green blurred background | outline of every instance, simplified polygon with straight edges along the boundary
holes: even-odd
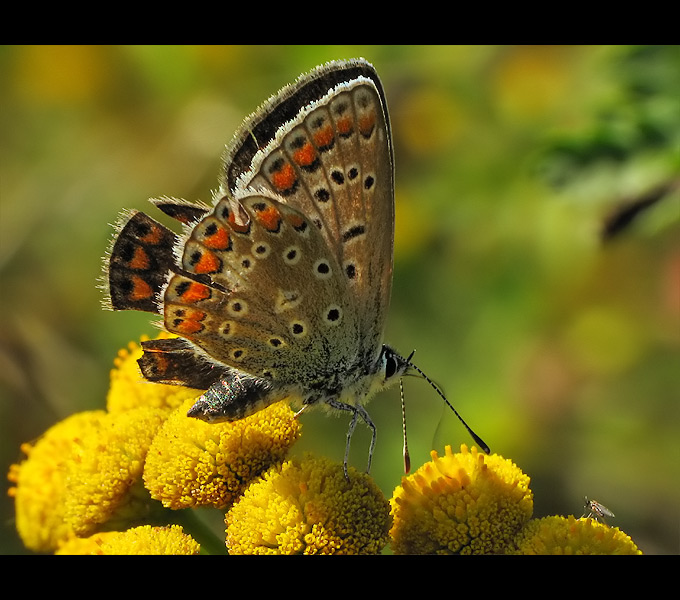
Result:
[[[377,67],[385,87],[394,132],[397,212],[394,284],[387,340],[405,354],[416,348],[415,362],[442,386],[458,410],[495,451],[514,461],[531,477],[536,516],[582,513],[584,495],[600,501],[617,515],[610,523],[626,531],[646,554],[677,553],[680,549],[680,361],[680,193],[671,186],[680,171],[680,52],[678,47],[579,46],[0,46],[1,145],[0,216],[0,435],[2,471],[22,457],[18,447],[72,412],[104,406],[109,371],[118,349],[154,329],[149,314],[103,312],[97,281],[113,223],[123,208],[143,209],[160,218],[145,199],[164,195],[207,201],[217,184],[220,154],[243,118],[274,92],[320,62],[363,55]],[[410,450],[414,469],[428,459],[430,450],[472,443],[464,429],[425,382],[409,377],[405,382]],[[402,476],[399,389],[378,395],[367,407],[379,429],[373,475],[388,497]],[[312,450],[342,461],[347,419],[308,413],[296,452]],[[652,195],[636,218],[616,235],[602,236],[603,223],[614,210]],[[0,553],[24,553],[14,529],[12,501],[2,492]],[[364,469],[369,436],[363,427],[353,439],[352,464]]]

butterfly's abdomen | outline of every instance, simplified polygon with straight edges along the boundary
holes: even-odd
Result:
[[[188,412],[187,416],[210,422],[235,421],[255,413],[276,401],[283,399],[280,392],[272,394],[274,387],[270,381],[233,370],[211,386],[196,402]]]

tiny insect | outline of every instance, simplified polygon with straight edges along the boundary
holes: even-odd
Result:
[[[595,500],[590,500],[586,495],[584,506],[584,513],[581,518],[591,518],[599,522],[606,524],[605,517],[612,518],[616,517],[609,509]]]

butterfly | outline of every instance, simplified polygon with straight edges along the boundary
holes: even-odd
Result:
[[[211,206],[170,198],[150,200],[159,210],[180,222],[185,230],[180,236],[140,211],[125,213],[108,254],[106,272],[110,309],[138,310],[161,314],[165,330],[181,337],[144,341],[139,367],[148,381],[177,384],[205,390],[187,415],[209,422],[238,420],[286,397],[300,406],[298,414],[315,405],[351,415],[344,457],[345,476],[351,438],[359,419],[371,429],[368,471],[376,442],[377,429],[364,406],[371,396],[413,371],[424,373],[382,341],[392,285],[394,225],[394,168],[392,138],[384,90],[374,67],[362,58],[323,64],[279,91],[245,120],[226,149],[219,185]],[[489,448],[475,435],[482,448]]]

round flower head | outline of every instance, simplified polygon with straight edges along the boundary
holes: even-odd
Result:
[[[105,532],[94,534],[86,538],[72,538],[63,543],[55,553],[63,555],[199,555],[200,545],[190,536],[184,533],[182,527],[175,525],[164,527],[154,527],[147,525],[137,527],[121,532]]]
[[[137,361],[141,358],[143,351],[139,344],[130,341],[127,349],[119,350],[118,355],[114,360],[114,367],[110,373],[110,385],[107,397],[107,409],[111,412],[118,412],[147,405],[155,408],[174,409],[189,398],[197,398],[203,391],[181,386],[148,382],[142,375]],[[163,332],[157,338],[177,337]],[[142,340],[148,339],[145,335]]]
[[[432,460],[407,477],[403,477],[401,485],[396,488],[391,501],[394,523],[391,530],[392,548],[395,554],[487,554],[502,553],[515,534],[532,515],[533,500],[529,485],[529,477],[510,461],[494,454],[489,456],[479,453],[475,447],[470,450],[463,444],[460,453],[454,454],[448,445],[445,450],[445,456],[439,457],[436,451],[431,451]]]
[[[516,554],[543,555],[588,555],[592,554],[603,555],[624,555],[642,554],[630,537],[619,529],[610,527],[593,519],[577,519],[573,516],[551,516],[543,518],[530,520],[514,540],[515,549],[508,553]]]
[[[170,415],[152,444],[144,471],[144,481],[153,498],[159,500],[167,507],[178,509],[206,505],[222,508],[228,507],[253,479],[273,464],[284,460],[288,450],[299,437],[301,425],[285,401],[274,404],[250,416],[234,422],[209,423],[186,416],[195,399],[190,399]]]
[[[9,490],[15,501],[16,528],[23,542],[29,549],[40,552],[54,550],[59,542],[74,535],[73,523],[65,520],[65,502],[69,493],[69,466],[73,464],[77,455],[77,443],[91,428],[96,427],[105,415],[104,411],[88,411],[75,414],[52,426],[34,445],[27,444],[21,446],[27,457],[25,461],[10,467],[9,479],[16,484]]]
[[[149,511],[154,509],[147,492],[143,489],[142,474],[147,451],[156,433],[166,417],[166,411],[145,407],[119,413],[105,414],[83,432],[82,437],[74,442],[72,450],[72,459],[67,462],[67,495],[64,501],[64,517],[78,536],[90,535],[105,523],[107,529],[117,528],[148,516]]]
[[[231,554],[378,554],[387,544],[390,524],[389,503],[369,476],[350,468],[350,482],[345,478],[343,467],[326,459],[307,457],[299,461],[289,461],[271,469],[259,480],[252,484],[226,515],[227,535],[227,548]]]

